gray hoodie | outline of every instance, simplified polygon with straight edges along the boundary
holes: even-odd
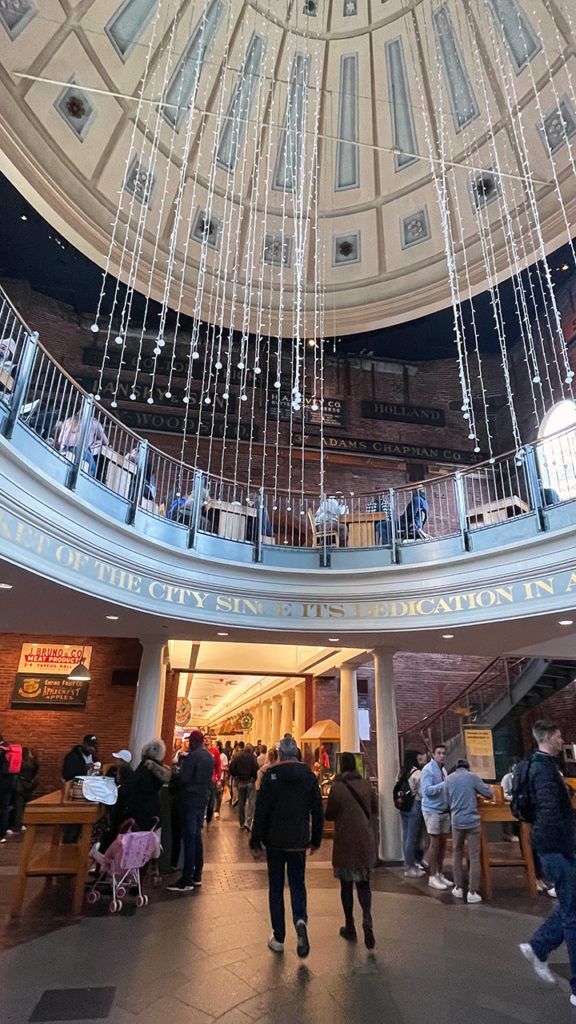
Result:
[[[447,778],[444,784],[444,792],[452,817],[452,826],[458,829],[471,829],[478,828],[480,824],[480,816],[477,804],[477,794],[489,799],[493,796],[491,788],[476,775],[465,768],[458,768]]]

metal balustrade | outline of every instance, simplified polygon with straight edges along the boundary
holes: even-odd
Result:
[[[576,499],[576,430],[570,429],[483,464],[410,485],[374,493],[316,494],[280,489],[273,492],[205,474],[201,469],[166,454],[139,437],[82,390],[43,347],[0,289],[0,419],[4,435],[33,455],[30,445],[24,439],[34,438],[36,455],[46,449],[60,468],[51,475],[86,499],[100,495],[96,504],[137,529],[182,547],[203,548],[203,537],[244,546],[255,561],[276,559],[276,564],[289,564],[290,550],[319,550],[316,566],[343,565],[341,551],[373,552],[373,565],[441,559],[444,554],[433,546],[440,542],[452,542],[452,553],[494,545],[494,528],[508,522],[527,523],[532,533],[551,528],[551,511]],[[243,550],[238,547],[223,552],[227,558]],[[283,562],[279,549],[289,549]],[[559,526],[567,525],[566,518],[557,520]]]

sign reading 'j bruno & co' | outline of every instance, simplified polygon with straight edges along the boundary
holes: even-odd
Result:
[[[68,675],[78,664],[82,660],[88,668],[91,660],[92,647],[79,645],[23,643],[11,699],[11,707],[85,707],[88,691],[88,682],[68,680]]]
[[[445,412],[441,409],[432,407],[418,406],[384,401],[370,400],[363,400],[361,404],[361,411],[364,418],[412,423],[440,427],[445,426]]]
[[[35,675],[28,673],[17,673],[11,699],[11,706],[21,708],[43,708],[84,707],[86,703],[89,685],[87,681],[71,681],[64,675],[57,674]]]

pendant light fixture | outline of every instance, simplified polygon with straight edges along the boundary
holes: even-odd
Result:
[[[84,661],[84,644],[82,650],[82,654],[79,662],[70,672],[67,677],[67,681],[80,682],[91,682],[91,675],[89,670]]]

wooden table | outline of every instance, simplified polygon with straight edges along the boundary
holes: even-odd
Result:
[[[468,511],[468,523],[470,527],[476,527],[494,525],[508,520],[529,511],[528,504],[515,495],[477,506]]]
[[[137,462],[126,454],[119,453],[109,445],[103,445],[93,453],[99,465],[98,476],[109,488],[122,497],[129,498],[133,479],[137,472]]]
[[[339,522],[347,526],[347,547],[369,547],[381,545],[382,541],[376,537],[376,524],[387,522],[387,515],[385,511],[377,511],[375,512],[359,512],[340,515]]]
[[[480,803],[479,808],[481,819],[481,862],[482,894],[486,900],[490,900],[492,896],[492,885],[491,868],[496,867],[508,867],[521,866],[526,870],[528,890],[533,897],[537,894],[536,879],[531,843],[531,830],[529,825],[525,823],[518,823],[520,827],[520,857],[509,857],[491,858],[487,829],[488,824],[494,822],[516,822],[508,803],[502,803]]]
[[[83,901],[92,830],[93,825],[101,818],[104,812],[102,805],[82,800],[63,799],[62,790],[57,790],[28,803],[23,818],[26,827],[18,876],[11,911],[12,916],[19,916],[22,910],[28,877],[50,877],[60,875],[69,875],[75,878],[72,912],[76,916],[80,915]],[[63,844],[61,829],[68,825],[80,826],[80,837],[77,843]],[[41,826],[50,826],[52,830],[50,846],[34,850],[39,836],[36,829]]]
[[[245,541],[246,535],[247,519],[257,517],[257,508],[243,505],[239,502],[226,502],[221,500],[211,499],[205,505],[206,510],[213,510],[217,512],[215,533],[219,536],[227,539]]]

